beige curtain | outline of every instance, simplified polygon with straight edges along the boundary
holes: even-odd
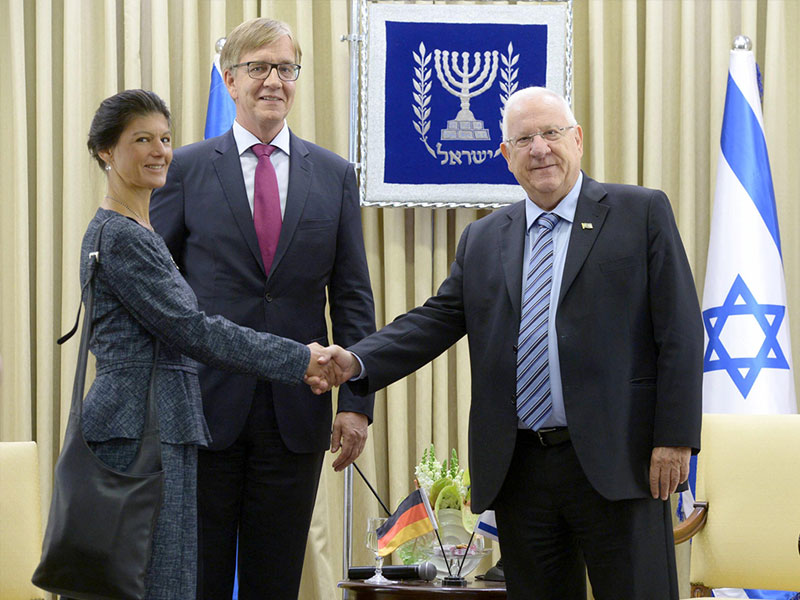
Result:
[[[4,0],[0,5],[0,95],[4,116],[0,123],[0,349],[5,369],[0,386],[0,440],[37,440],[40,450],[44,512],[49,504],[51,475],[66,420],[77,342],[56,348],[54,338],[71,326],[78,305],[77,264],[81,236],[103,193],[102,177],[84,149],[89,122],[100,100],[122,88],[147,87],[162,95],[173,110],[177,146],[202,139],[210,68],[215,41],[244,19],[265,14],[291,23],[304,49],[304,70],[289,123],[295,132],[346,156],[348,145],[348,46],[338,38],[349,31],[349,0]],[[574,108],[586,136],[585,171],[600,180],[634,183],[664,189],[671,199],[700,293],[702,289],[730,44],[737,33],[751,37],[764,80],[764,118],[781,228],[794,346],[800,349],[800,144],[800,117],[796,108],[800,95],[800,3],[793,0],[574,0]],[[414,465],[431,442],[442,457],[453,447],[466,459],[469,400],[468,352],[463,340],[442,357],[378,395],[368,445],[358,464],[386,501],[394,505],[411,490]],[[460,231],[483,212],[473,210],[387,209],[366,208],[362,213],[379,326],[425,300],[446,276]],[[326,462],[308,546],[301,599],[334,599],[342,563],[342,478]],[[365,517],[380,510],[357,475],[354,482],[353,561],[362,565],[370,561],[362,542]],[[279,552],[279,540],[266,540],[264,552]]]

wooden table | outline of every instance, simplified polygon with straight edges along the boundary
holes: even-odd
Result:
[[[368,584],[363,581],[346,580],[339,582],[338,587],[349,591],[348,598],[356,600],[389,600],[400,598],[419,600],[431,599],[436,600],[442,600],[446,598],[454,598],[460,600],[471,600],[506,599],[506,590],[504,582],[474,581],[469,582],[467,587],[442,587],[441,581],[399,581],[384,585],[376,585]]]

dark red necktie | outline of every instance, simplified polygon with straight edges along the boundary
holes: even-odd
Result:
[[[257,236],[264,266],[265,272],[268,276],[275,255],[282,224],[278,184],[275,170],[269,158],[275,149],[273,145],[255,144],[250,148],[258,158],[258,164],[255,172],[254,205],[253,212],[255,229]]]

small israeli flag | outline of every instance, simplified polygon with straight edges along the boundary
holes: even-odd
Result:
[[[488,510],[481,513],[474,528],[474,533],[479,534],[496,541],[499,541],[496,523],[495,514],[494,510]]]
[[[220,56],[218,52],[212,65],[210,83],[208,103],[204,134],[204,140],[223,134],[231,128],[236,114],[236,107],[226,88],[220,67]]]
[[[703,319],[706,336],[703,388],[703,410],[707,413],[745,413],[749,414],[796,413],[796,407],[785,284],[776,204],[765,138],[756,64],[749,39],[739,35],[730,54],[730,65],[721,135],[721,142],[703,300]],[[721,589],[713,591],[716,597],[794,599],[796,592]],[[691,510],[689,498],[683,498],[687,511]]]

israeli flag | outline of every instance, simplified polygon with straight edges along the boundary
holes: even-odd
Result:
[[[725,105],[703,301],[703,318],[706,336],[703,391],[704,412],[723,413],[795,413],[796,408],[786,295],[777,212],[765,139],[754,55],[751,50],[733,49],[731,53]]]
[[[493,510],[488,510],[481,513],[474,528],[474,533],[479,534],[496,541],[499,541],[496,522],[495,513]]]
[[[708,413],[796,413],[796,406],[788,316],[778,219],[765,138],[755,59],[751,49],[731,49],[725,105],[703,300],[703,318],[706,344],[704,357],[703,410]],[[715,591],[715,596],[746,598],[795,598],[795,593],[727,589]],[[735,46],[750,46],[743,38],[737,38]]]
[[[204,135],[204,140],[223,134],[231,128],[236,114],[236,107],[226,88],[220,67],[220,55],[216,54],[211,71],[209,94]]]

